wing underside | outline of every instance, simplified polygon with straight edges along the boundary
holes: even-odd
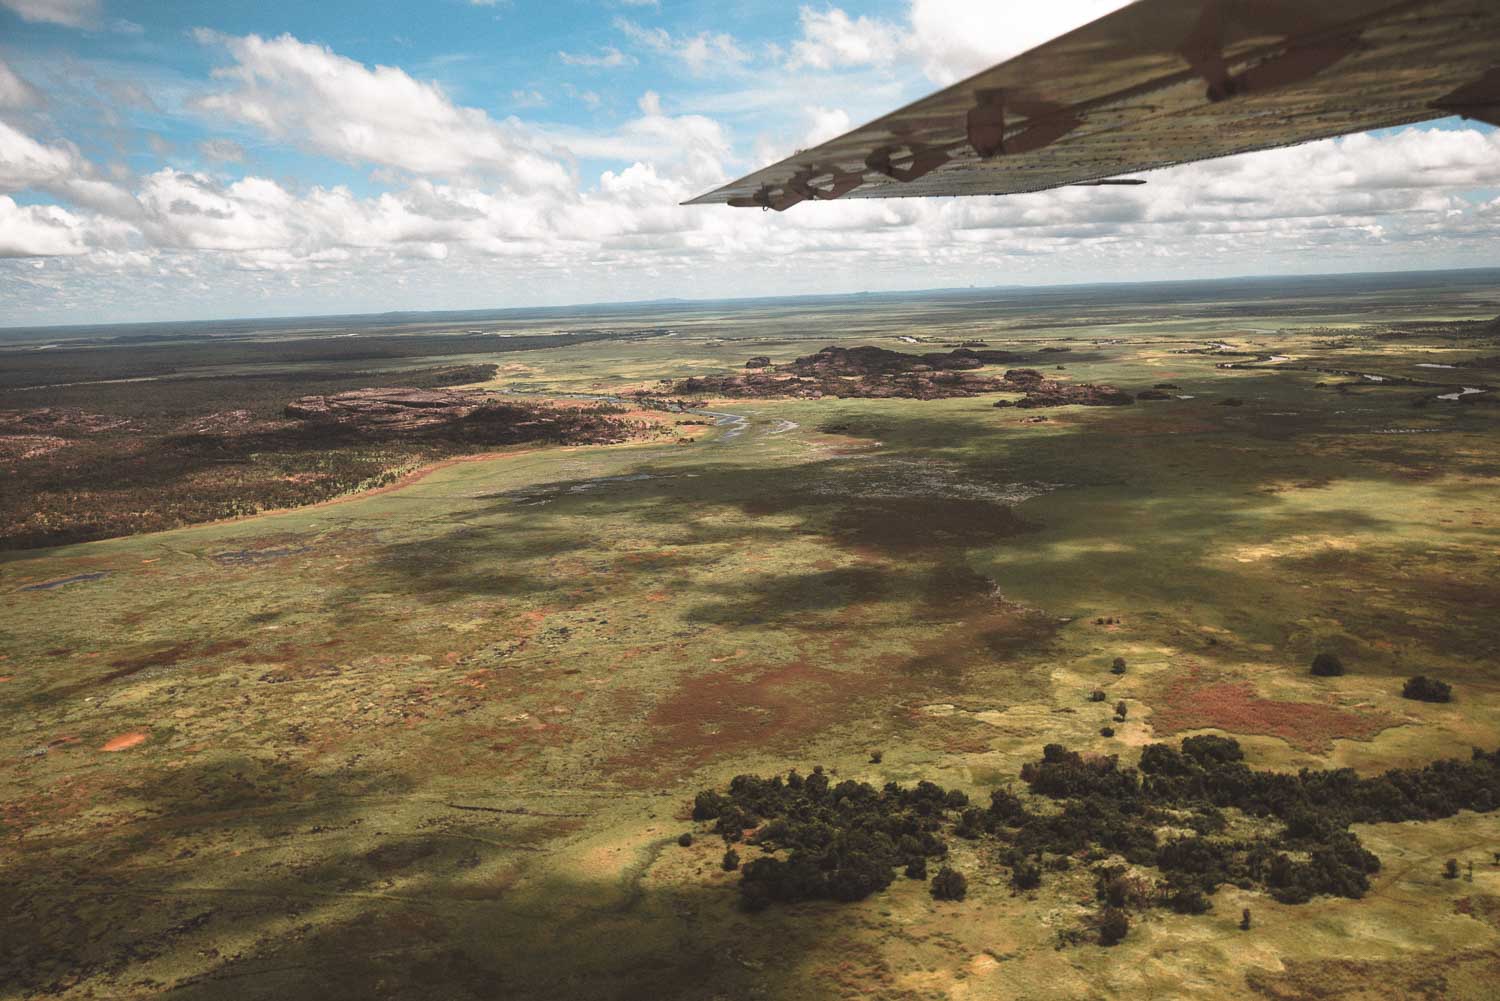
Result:
[[[834,139],[687,202],[782,209],[807,200],[1022,193],[1094,181],[1189,162],[1459,114],[1500,125],[1500,3],[1495,0],[1143,0]]]

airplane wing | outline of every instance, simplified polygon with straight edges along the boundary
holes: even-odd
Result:
[[[806,150],[685,203],[786,209],[805,200],[1009,194],[1104,181],[1124,174],[1458,114],[1500,125],[1500,0],[1142,0],[821,145]]]

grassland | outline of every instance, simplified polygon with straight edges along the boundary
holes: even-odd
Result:
[[[396,491],[267,516],[0,557],[0,870],[0,996],[230,998],[1256,998],[1491,997],[1500,962],[1500,814],[1355,828],[1384,863],[1364,900],[1320,897],[1299,906],[1225,886],[1207,916],[1148,911],[1119,946],[1055,946],[1087,914],[1093,878],[1082,864],[1017,894],[982,844],[954,844],[968,899],[941,903],[910,879],[856,904],[810,902],[745,914],[716,838],[678,846],[697,789],[811,765],[877,785],[930,779],[983,800],[1050,741],[1131,761],[1147,742],[1201,732],[1235,736],[1256,768],[1352,767],[1364,774],[1500,746],[1500,368],[1500,343],[1477,322],[1500,313],[1493,282],[1392,283],[1265,288],[916,299],[671,312],[672,336],[452,357],[499,367],[489,386],[539,394],[604,393],[737,369],[753,354],[784,362],[833,342],[918,351],[901,337],[1020,351],[1069,346],[1048,375],[1139,390],[1171,382],[1174,399],[1111,408],[994,409],[992,399],[702,401],[743,421],[678,427],[691,441],[544,449],[446,466]],[[1421,672],[1452,682],[1456,701],[1434,706],[1400,698],[1402,679]],[[1311,678],[1309,660],[1326,649],[1349,667],[1341,678]],[[1442,878],[1446,858],[1474,863],[1473,880]],[[1453,387],[1497,387],[1461,401],[1433,400]],[[1127,720],[1099,735],[1123,699]]]

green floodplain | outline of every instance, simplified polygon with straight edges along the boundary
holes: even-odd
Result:
[[[1225,884],[1206,915],[1144,909],[1114,947],[1068,938],[1094,914],[1095,876],[1084,859],[1018,891],[990,842],[949,838],[947,863],[968,878],[963,901],[936,901],[923,881],[903,878],[858,902],[809,901],[746,911],[720,837],[691,817],[695,792],[795,768],[880,785],[928,780],[984,803],[1052,743],[1133,764],[1147,744],[1209,733],[1235,738],[1253,769],[1351,768],[1365,776],[1500,747],[1500,336],[1500,282],[1489,272],[1403,277],[830,300],[639,310],[654,336],[437,358],[500,366],[487,385],[528,394],[613,394],[695,375],[732,373],[757,354],[781,364],[830,344],[921,352],[979,340],[1057,378],[1167,394],[1123,407],[995,408],[996,394],[954,399],[701,400],[670,436],[631,444],[533,448],[445,466],[389,492],[276,514],[0,556],[0,997],[594,999],[1489,998],[1500,970],[1500,814],[1462,810],[1449,818],[1353,826],[1382,864],[1362,899],[1320,895],[1298,905]],[[1421,673],[1452,685],[1450,703],[1403,699],[1403,681]],[[1309,674],[1319,652],[1341,659],[1342,676]],[[547,315],[535,331],[573,329]]]

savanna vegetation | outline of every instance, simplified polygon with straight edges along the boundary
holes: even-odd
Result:
[[[1394,769],[1367,779],[1345,769],[1290,773],[1251,769],[1235,739],[1206,735],[1144,747],[1137,767],[1121,767],[1116,756],[1087,756],[1055,744],[1020,771],[1031,797],[996,788],[987,807],[970,806],[966,794],[924,781],[910,788],[889,782],[882,788],[851,780],[834,783],[820,766],[807,775],[737,776],[724,793],[704,789],[694,800],[693,818],[712,825],[726,842],[753,845],[758,855],[743,866],[739,889],[746,910],[810,899],[856,901],[891,886],[898,870],[920,879],[930,861],[947,856],[949,837],[993,841],[1013,887],[1022,892],[1042,885],[1044,867],[1091,866],[1096,876],[1098,941],[1108,946],[1124,936],[1131,908],[1164,907],[1185,915],[1208,912],[1214,892],[1223,884],[1262,891],[1281,903],[1302,904],[1319,895],[1362,898],[1382,863],[1349,829],[1351,824],[1440,819],[1466,809],[1485,814],[1500,806],[1500,753],[1475,749],[1469,760],[1442,760],[1418,769]],[[939,900],[962,900],[964,875],[945,865],[933,879],[932,895]]]
[[[482,378],[503,405],[569,394],[608,396],[740,371],[749,357],[784,365],[834,343],[918,354],[972,345],[1028,357],[1045,378],[1169,393],[1123,407],[994,408],[989,397],[706,400],[695,418],[598,412],[603,419],[675,421],[676,432],[627,447],[516,448],[342,503],[0,556],[0,995],[37,998],[574,1000],[853,999],[1367,1001],[1374,995],[1492,1001],[1500,957],[1500,817],[1491,780],[1500,715],[1494,580],[1500,579],[1500,392],[1440,400],[1460,386],[1500,388],[1500,272],[853,297],[777,303],[639,305],[604,315],[510,317],[507,331],[673,326],[673,335],[461,354],[178,368],[170,380],[7,393],[0,409],[81,412],[76,431],[18,431],[94,452],[126,513],[188,496],[127,448],[129,437],[205,436],[283,423],[288,400],[356,388]],[[421,432],[341,439],[330,461],[365,448],[450,447]],[[1403,681],[1418,673],[1452,686],[1446,705],[1402,699]],[[195,466],[201,476],[255,473],[271,446],[242,462]],[[1309,673],[1320,651],[1341,658],[1342,677]],[[700,822],[685,817],[698,789],[713,791]],[[389,332],[344,320],[325,334]],[[280,326],[242,339],[311,337]]]

